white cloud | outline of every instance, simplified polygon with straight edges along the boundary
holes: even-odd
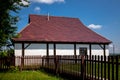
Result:
[[[92,24],[88,25],[88,28],[95,29],[101,29],[102,27],[102,25],[99,25]]]
[[[66,2],[63,0],[31,0],[29,1],[35,2],[48,4],[51,4],[56,2],[61,3]]]
[[[42,9],[39,7],[35,7],[34,10],[36,11],[40,11]]]

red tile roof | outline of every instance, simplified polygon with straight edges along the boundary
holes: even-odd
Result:
[[[37,42],[69,42],[67,43],[71,42],[88,43],[108,43],[112,42],[110,41],[109,40],[94,32],[88,28],[84,25],[82,23],[78,18],[59,17],[53,16],[49,16],[49,20],[48,21],[48,17],[44,15],[30,15],[29,18],[29,23],[20,33],[19,32],[20,36],[19,38],[14,38],[13,41],[19,41],[23,42],[21,41],[30,42],[28,41],[32,42],[36,41]]]

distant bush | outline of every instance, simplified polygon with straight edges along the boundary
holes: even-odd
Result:
[[[0,57],[7,57],[8,55],[7,51],[4,51],[0,52]]]
[[[7,51],[1,51],[0,53],[0,57],[7,57],[14,56],[14,51],[15,50],[11,49]]]

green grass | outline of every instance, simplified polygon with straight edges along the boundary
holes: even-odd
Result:
[[[0,72],[0,80],[62,80],[60,78],[50,75],[42,71],[23,71],[19,72],[21,71],[18,71],[14,72]]]

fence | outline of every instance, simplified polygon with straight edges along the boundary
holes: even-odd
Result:
[[[7,57],[1,58],[0,56],[0,71],[2,70],[6,70],[10,69],[11,66],[18,66],[20,70],[25,69],[40,69],[40,67],[41,67],[48,71],[64,77],[66,77],[72,80],[74,79],[79,80],[120,80],[119,74],[120,74],[119,68],[120,62],[120,57],[118,56],[109,56],[105,57],[101,56],[69,56],[55,56],[57,57],[51,56],[46,57],[48,56],[43,57],[39,56],[27,56],[23,57]]]
[[[26,70],[31,69],[40,69],[40,68],[42,65],[42,57],[40,56],[26,56],[24,57],[19,56],[15,57],[3,57],[5,58],[0,57],[0,71],[3,71],[8,70],[15,67],[18,67],[18,69],[23,70],[24,69],[28,69]]]
[[[3,71],[11,69],[10,68],[10,66],[14,66],[15,62],[15,57],[0,57],[0,71]]]
[[[51,56],[49,57],[44,57],[43,61],[43,63],[44,61],[43,66],[47,71],[67,77],[72,80],[74,79],[83,80],[120,80],[119,73],[120,75],[119,67],[120,63],[119,60],[120,62],[119,56],[109,56],[105,57],[101,56],[91,56],[93,57],[85,56],[86,57],[82,56],[76,56],[78,57],[70,56],[57,56],[55,57]]]

